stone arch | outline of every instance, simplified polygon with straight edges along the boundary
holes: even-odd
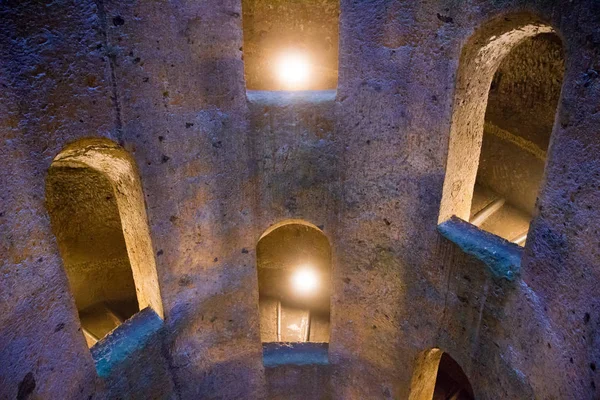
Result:
[[[479,164],[489,92],[494,75],[507,55],[525,40],[542,34],[557,33],[550,25],[534,15],[526,13],[520,13],[499,17],[487,23],[476,31],[463,47],[458,70],[453,108],[445,178],[438,222],[442,223],[454,215],[466,221],[470,219],[474,188]],[[499,201],[496,206],[503,207]]]
[[[468,400],[474,399],[473,390],[468,378],[458,363],[447,353],[437,348],[422,351],[417,357],[413,374],[410,391],[409,400],[440,400],[445,399]]]
[[[312,223],[296,219],[289,219],[273,225],[263,233],[257,243],[256,251],[257,257],[257,270],[259,286],[259,300],[261,336],[263,342],[329,342],[330,299],[331,293],[331,247],[328,239],[324,232]],[[314,279],[315,287],[303,293],[297,286],[297,278],[303,271],[310,273],[309,278]],[[285,329],[293,324],[299,330]]]
[[[68,145],[55,157],[48,171],[46,182],[46,205],[71,287],[81,318],[83,310],[97,305],[116,304],[117,312],[112,312],[108,307],[108,313],[117,325],[140,310],[150,306],[162,319],[164,315],[141,183],[134,160],[124,149],[108,139],[100,138],[80,139]],[[88,344],[93,345],[100,337],[89,333],[82,320]],[[103,328],[94,325],[101,332],[108,325],[103,322]]]

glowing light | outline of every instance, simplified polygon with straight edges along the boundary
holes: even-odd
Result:
[[[292,276],[292,283],[296,291],[300,294],[309,294],[314,292],[318,288],[319,284],[318,276],[314,269],[309,266],[301,266],[296,270]]]
[[[288,51],[288,52],[281,54],[276,64],[276,73],[280,82],[286,89],[295,90],[301,89],[307,85],[310,73],[310,66],[308,58],[300,52]]]

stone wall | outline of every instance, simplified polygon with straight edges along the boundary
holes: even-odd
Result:
[[[599,240],[596,223],[599,218],[600,144],[598,137],[600,95],[598,22],[600,10],[596,2],[440,0],[433,2],[341,1],[339,25],[339,77],[337,93],[296,96],[245,93],[241,2],[234,0],[147,2],[99,1],[3,4],[0,9],[0,55],[1,59],[0,126],[2,134],[1,207],[0,360],[0,398],[104,398],[116,393],[146,399],[148,387],[156,398],[255,399],[282,396],[282,384],[314,372],[265,371],[262,363],[255,250],[260,235],[271,225],[287,218],[300,218],[322,227],[332,246],[332,304],[328,375],[321,377],[324,399],[408,398],[414,363],[420,352],[436,347],[451,354],[470,379],[476,398],[594,398],[597,349]],[[442,198],[460,59],[475,43],[485,43],[494,31],[518,28],[517,12],[538,15],[560,34],[566,54],[564,82],[544,179],[519,275],[512,282],[495,277],[483,264],[465,255],[436,232]],[[99,378],[79,327],[76,310],[44,203],[44,184],[47,168],[66,143],[85,136],[108,137],[130,153],[139,168],[165,318],[162,338],[137,355],[122,380]],[[298,384],[296,397],[314,395],[313,388]]]
[[[36,1],[2,3],[0,10],[0,79],[2,87],[0,94],[0,126],[2,141],[0,156],[5,166],[0,172],[2,191],[0,195],[0,251],[2,265],[0,269],[0,339],[0,398],[62,398],[66,399],[87,398],[95,393],[96,379],[94,365],[79,325],[75,303],[72,297],[44,202],[46,174],[52,160],[68,142],[83,136],[111,136],[114,131],[114,110],[111,98],[110,72],[103,51],[104,42],[100,32],[102,23],[93,2],[59,2],[50,6]]]
[[[471,380],[476,398],[527,397],[594,398],[592,347],[595,335],[589,327],[596,301],[588,282],[596,281],[593,265],[598,265],[597,240],[590,218],[595,209],[582,205],[598,196],[584,177],[583,166],[593,175],[600,164],[593,153],[598,145],[593,133],[594,109],[598,94],[593,67],[597,62],[598,45],[590,15],[598,12],[597,6],[572,7],[565,3],[473,2],[462,5],[450,1],[431,4],[378,3],[374,10],[372,4],[342,3],[338,129],[344,132],[343,193],[335,252],[343,257],[334,267],[334,301],[330,355],[337,367],[333,387],[338,398],[406,398],[414,359],[419,351],[438,346],[457,360]],[[460,57],[521,24],[514,12],[529,11],[546,17],[565,41],[566,73],[545,178],[522,265],[522,276],[506,291],[484,283],[494,278],[484,266],[459,254],[434,231],[438,220],[453,114]],[[461,311],[470,297],[482,301],[469,318]],[[582,165],[567,160],[575,152],[584,160]],[[591,252],[565,250],[569,248],[588,248]],[[375,23],[380,16],[386,16],[386,24]],[[472,70],[464,70],[464,77],[475,76]],[[495,320],[495,330],[485,320],[489,318]],[[481,103],[481,96],[464,99]],[[575,230],[583,229],[590,234],[582,236]],[[478,279],[471,278],[474,272],[484,274]],[[585,331],[585,341],[576,333]],[[486,94],[489,86],[479,86]]]

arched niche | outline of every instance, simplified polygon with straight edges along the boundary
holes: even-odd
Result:
[[[287,220],[274,225],[264,232],[257,244],[257,270],[259,286],[259,299],[261,339],[264,343],[277,342],[329,342],[330,299],[331,291],[331,247],[325,234],[313,224],[300,220]]]
[[[417,356],[410,391],[409,400],[473,400],[474,396],[472,387],[466,375],[460,366],[448,353],[444,352],[438,348],[434,348],[422,352]]]
[[[141,184],[134,161],[126,151],[108,139],[93,138],[80,140],[66,146],[54,159],[48,171],[46,182],[46,205],[73,296],[75,300],[86,339],[91,347],[107,333],[140,310],[150,306],[162,319],[163,311]]]
[[[457,76],[446,171],[439,217],[439,224],[454,216],[519,245],[524,244],[534,210],[534,203],[541,184],[546,160],[546,155],[558,102],[564,69],[561,40],[550,25],[529,14],[513,14],[495,19],[477,30],[463,47]]]

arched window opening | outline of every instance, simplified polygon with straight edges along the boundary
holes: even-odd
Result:
[[[261,0],[242,0],[243,20],[245,77],[247,90],[327,90],[336,88],[338,76],[338,34],[339,0],[320,0],[300,1],[286,0],[277,2]]]
[[[411,385],[409,400],[473,400],[474,396],[472,387],[466,375],[458,363],[449,355],[436,348],[420,353],[417,359]]]
[[[564,69],[561,41],[555,33],[544,33],[526,39],[513,49],[503,60],[495,74],[491,84],[486,112],[482,144],[471,208],[470,222],[489,232],[521,245],[525,243],[544,171],[546,156],[561,88]]]
[[[87,167],[75,168],[54,166],[49,171],[47,196],[48,208],[68,279],[78,309],[83,331],[90,347],[121,323],[139,311],[133,277],[122,229],[121,221],[112,185],[108,179],[96,170]]]
[[[259,286],[259,299],[261,338],[263,342],[329,342],[331,258],[331,249],[327,238],[319,228],[306,222],[293,220],[276,225],[263,234],[257,245],[257,267]]]
[[[148,230],[141,187],[132,158],[120,147],[107,139],[84,139],[67,146],[53,161],[48,172],[46,187],[46,204],[70,286],[78,311],[82,327],[87,343],[91,347],[110,332],[141,309],[151,307],[161,318],[163,313],[158,286],[155,263]]]
[[[479,30],[464,47],[458,74],[447,166],[439,223],[443,222],[454,215],[484,230],[521,246],[525,243],[542,179],[564,72],[564,62],[561,41],[552,28],[526,15],[517,16],[493,22]]]

